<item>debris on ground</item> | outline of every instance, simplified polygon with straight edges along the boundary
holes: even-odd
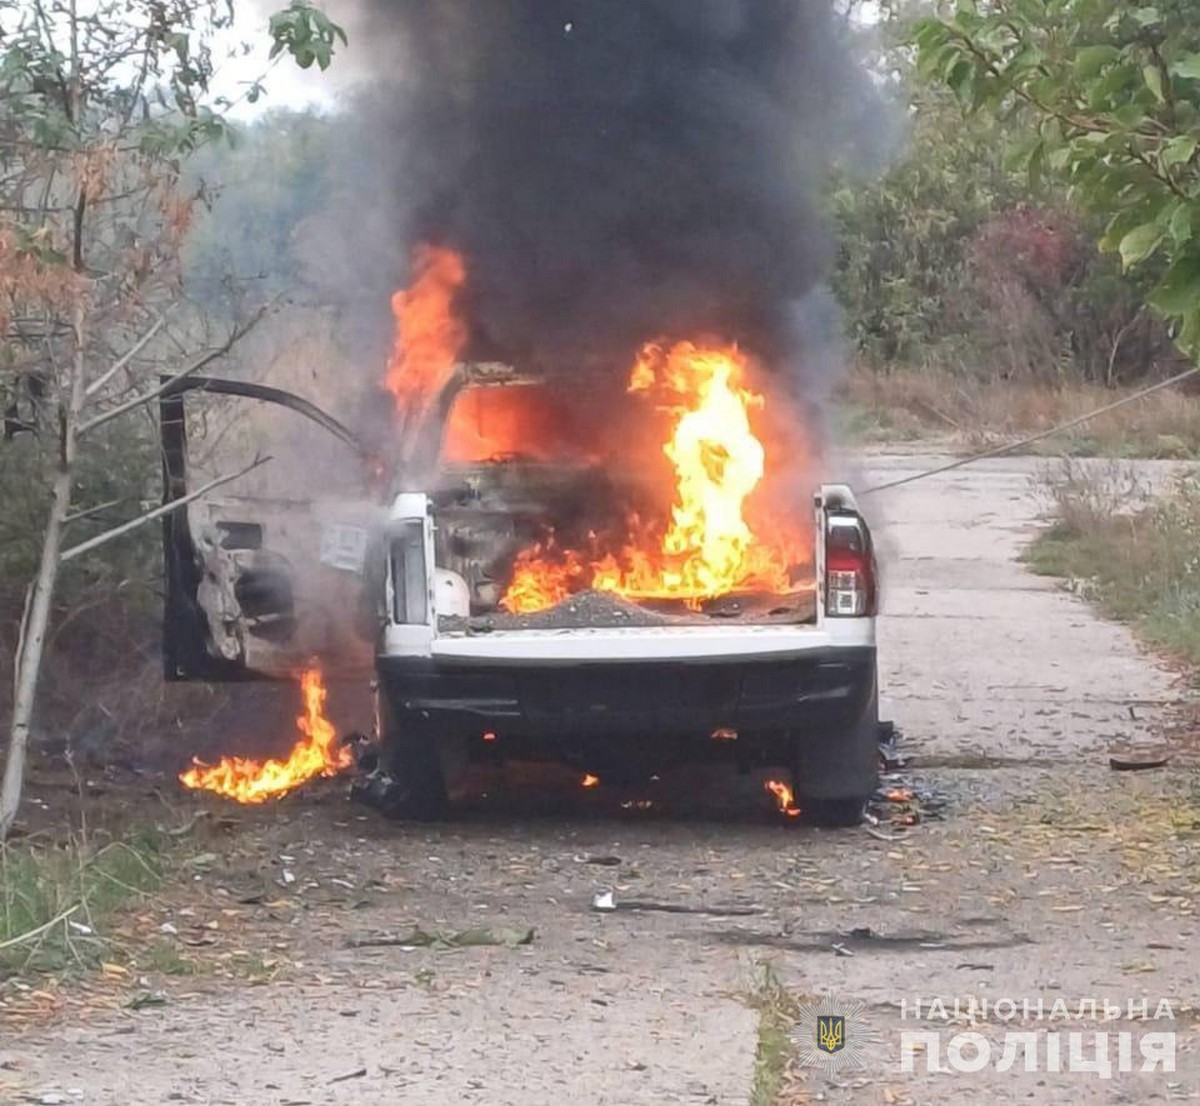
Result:
[[[908,762],[900,753],[900,746],[903,736],[902,732],[894,722],[880,722],[879,727],[879,744],[882,769],[879,788],[868,803],[864,818],[864,828],[869,836],[882,841],[895,841],[901,838],[881,827],[904,830],[931,820],[941,820],[948,800],[933,788],[920,783],[902,773]]]
[[[878,834],[881,826],[894,829],[909,829],[928,821],[942,819],[947,802],[946,798],[933,788],[919,783],[908,777],[895,773],[881,777],[880,787],[868,804],[865,819],[869,833],[874,828]],[[885,834],[881,839],[888,839]]]
[[[611,912],[617,909],[614,892],[608,891],[595,894],[593,901],[593,909],[602,912]]]
[[[443,950],[493,946],[515,948],[532,944],[535,936],[534,929],[486,928],[475,928],[455,933],[439,932],[428,932],[418,928],[404,935],[389,935],[385,934],[347,938],[346,947],[356,949],[380,947],[398,947],[402,949],[434,948]]]
[[[1170,756],[1160,749],[1150,749],[1124,748],[1113,752],[1109,760],[1111,770],[1126,772],[1146,771],[1162,768],[1170,763]]]
[[[666,903],[638,900],[623,900],[618,907],[614,905],[613,909],[618,909],[622,911],[646,913],[661,913],[677,915],[692,915],[735,918],[760,916],[766,912],[761,906],[712,906]]]
[[[360,1068],[353,1071],[335,1077],[329,1080],[329,1085],[332,1085],[357,1079],[368,1076],[368,1068]]]
[[[903,734],[895,722],[889,721],[879,723],[879,744],[882,769],[885,773],[899,771],[906,767],[907,762],[902,756],[899,749]]]
[[[404,792],[393,778],[376,763],[374,768],[354,781],[351,788],[350,796],[353,801],[371,807],[388,817],[395,808],[397,803],[403,800]]]

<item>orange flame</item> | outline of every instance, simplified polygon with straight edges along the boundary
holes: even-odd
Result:
[[[600,784],[600,778],[590,774],[586,774],[581,781],[581,786],[585,789],[596,789]]]
[[[529,384],[505,386],[468,386],[459,393],[450,411],[445,428],[441,456],[442,461],[451,464],[470,464],[517,456],[543,462],[578,459],[595,455],[597,451],[588,438],[586,427],[580,425],[565,404],[557,401],[545,388]]]
[[[794,792],[792,788],[783,782],[772,780],[765,783],[765,789],[774,796],[778,805],[780,812],[791,818],[799,818],[802,812],[796,805]]]
[[[512,613],[528,614],[554,606],[570,594],[588,587],[634,599],[677,599],[696,607],[700,602],[744,589],[782,594],[792,591],[791,567],[807,560],[804,542],[777,529],[770,540],[759,540],[746,518],[747,503],[766,475],[766,449],[751,426],[750,412],[764,405],[764,398],[745,386],[750,360],[736,348],[706,348],[683,342],[669,349],[656,345],[646,346],[634,367],[628,391],[648,395],[673,421],[671,436],[662,449],[675,469],[677,495],[666,530],[643,526],[635,539],[618,552],[589,561],[577,552],[542,546],[521,553],[502,605]]]
[[[464,258],[453,250],[426,245],[418,248],[414,256],[414,279],[410,287],[394,294],[392,305],[397,324],[396,342],[387,369],[387,386],[395,398],[398,410],[407,418],[418,416],[449,379],[467,340],[467,329],[455,312],[455,301],[467,282]]]
[[[192,768],[179,776],[180,782],[189,789],[210,791],[246,805],[262,804],[287,794],[317,776],[332,777],[353,766],[353,755],[350,749],[337,746],[336,731],[323,712],[327,694],[319,668],[303,672],[301,686],[306,712],[297,719],[297,725],[304,737],[293,747],[287,759],[259,761],[235,757],[223,758],[217,765],[209,766],[195,758]]]

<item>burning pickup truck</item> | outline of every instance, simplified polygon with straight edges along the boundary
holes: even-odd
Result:
[[[877,578],[870,533],[847,486],[810,488],[807,510],[784,520],[754,515],[755,492],[766,479],[766,450],[750,425],[756,398],[744,379],[745,361],[737,351],[680,346],[645,350],[628,387],[666,434],[638,470],[580,446],[588,437],[546,384],[498,364],[459,364],[407,434],[393,484],[373,503],[199,499],[168,517],[166,651],[168,679],[288,678],[316,657],[347,672],[375,669],[381,765],[393,814],[426,819],[442,813],[455,778],[473,758],[564,761],[599,778],[646,777],[680,762],[717,761],[738,769],[784,765],[793,775],[795,800],[809,820],[827,825],[854,822],[876,785],[878,720],[875,633]],[[187,495],[184,387],[163,398],[167,499]],[[353,444],[353,435],[293,396],[229,382],[202,380],[186,387],[285,403]],[[663,477],[648,459],[663,456],[672,500],[661,509]]]

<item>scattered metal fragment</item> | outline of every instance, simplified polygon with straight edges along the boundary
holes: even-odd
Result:
[[[351,800],[369,806],[387,816],[403,798],[403,790],[381,767],[377,766],[374,770],[354,781],[351,788]]]
[[[893,721],[879,723],[879,746],[883,772],[893,772],[903,769],[907,763],[898,750],[903,734]]]
[[[948,800],[934,789],[901,775],[892,773],[882,776],[879,789],[869,803],[868,812],[874,819],[876,825],[886,825],[895,828],[910,828],[931,820],[941,820]],[[868,828],[867,832],[872,836],[877,836],[878,832]]]
[[[754,917],[763,915],[766,911],[760,906],[703,906],[684,904],[662,903],[639,900],[627,900],[620,903],[619,909],[623,911],[644,912],[653,912],[680,915],[698,915],[716,917]]]
[[[417,928],[404,936],[383,934],[347,938],[346,946],[353,949],[380,947],[455,949],[491,946],[515,948],[532,944],[535,937],[535,929],[476,928],[454,933],[428,932]]]
[[[1110,768],[1115,771],[1127,772],[1152,770],[1164,767],[1170,762],[1170,756],[1157,752],[1130,750],[1124,750],[1110,756]]]
[[[836,956],[850,958],[855,955],[852,951],[843,944],[835,942],[831,947]]]
[[[356,1070],[333,1078],[328,1081],[330,1085],[336,1084],[364,1077],[368,1074],[368,1068],[361,1068]]]
[[[614,892],[609,891],[596,894],[593,900],[593,909],[598,911],[605,912],[615,911],[617,908]]]

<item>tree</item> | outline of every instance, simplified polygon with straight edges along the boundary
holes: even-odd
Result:
[[[1149,302],[1170,323],[1182,348],[1193,357],[1200,355],[1200,5],[1194,0],[1163,0],[1155,6],[1130,5],[1116,0],[1016,0],[1001,5],[983,0],[961,0],[951,14],[920,20],[912,37],[919,54],[918,70],[926,80],[947,86],[971,109],[1026,123],[1029,136],[1015,148],[1013,161],[1036,178],[1049,174],[1064,181],[1074,202],[1106,219],[1102,248],[1118,253],[1126,270],[1153,273]]]
[[[5,438],[30,438],[45,489],[44,516],[36,569],[26,595],[15,657],[12,719],[0,801],[0,841],[6,836],[18,812],[43,651],[61,567],[164,513],[126,504],[125,518],[96,532],[93,519],[101,508],[121,505],[79,502],[85,455],[126,419],[147,415],[147,406],[174,382],[215,362],[232,348],[263,312],[215,337],[204,333],[203,320],[176,317],[174,309],[182,244],[203,190],[182,187],[183,163],[202,144],[232,135],[222,113],[230,104],[207,101],[214,65],[211,42],[233,19],[229,6],[214,0],[62,0],[0,0],[0,327],[3,333],[0,379],[6,393]],[[291,56],[301,65],[327,66],[342,31],[301,0],[272,19],[273,57]],[[172,506],[172,510],[263,462],[262,457],[241,472],[227,474]],[[244,95],[255,98],[262,86],[254,80]]]

